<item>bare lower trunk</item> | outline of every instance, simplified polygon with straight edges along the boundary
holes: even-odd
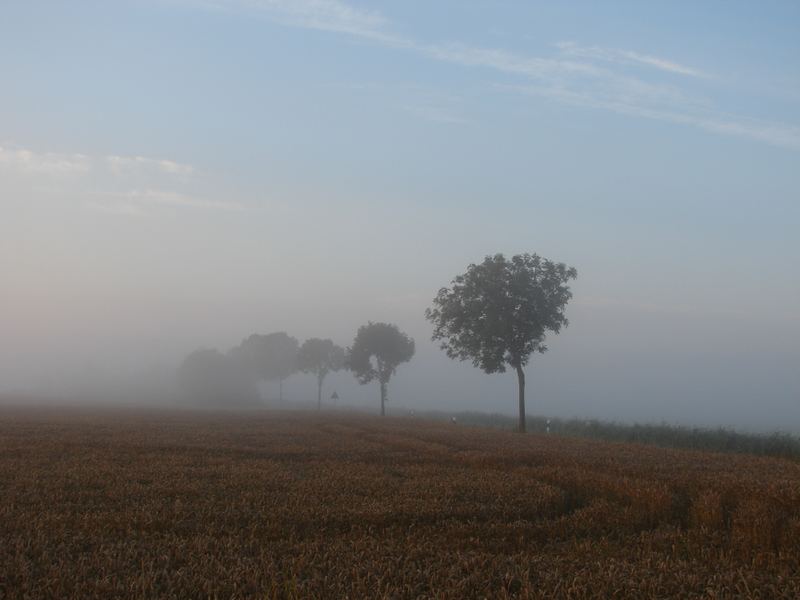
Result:
[[[321,393],[323,381],[321,377],[319,377],[318,380],[318,410],[321,410]]]
[[[385,382],[380,382],[381,407],[381,416],[385,416],[385,410],[386,392],[387,386]]]
[[[283,379],[279,380],[279,402],[282,402],[282,397]]]
[[[525,375],[521,366],[517,366],[516,369],[518,380],[519,418],[519,430],[522,434],[526,432],[526,422],[525,399]]]

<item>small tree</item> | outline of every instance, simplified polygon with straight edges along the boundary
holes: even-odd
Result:
[[[255,334],[250,336],[230,352],[232,358],[257,380],[279,381],[279,400],[282,401],[282,395],[283,381],[297,371],[298,340],[283,332],[276,332],[265,335]]]
[[[557,333],[569,323],[564,314],[565,307],[572,295],[567,283],[578,276],[576,270],[561,263],[556,263],[533,254],[514,255],[509,261],[501,254],[485,257],[484,263],[469,265],[466,272],[453,280],[450,288],[441,288],[433,302],[433,307],[426,310],[426,318],[434,324],[433,340],[439,340],[442,348],[450,358],[469,361],[487,373],[504,373],[507,365],[515,369],[518,380],[519,416],[519,430],[525,432],[525,368],[533,352],[544,352],[548,349],[544,343],[547,332]]]
[[[346,356],[345,350],[328,339],[311,338],[305,341],[298,351],[297,366],[301,372],[314,374],[317,378],[318,392],[318,410],[321,409],[322,388],[325,377],[332,371],[338,371],[343,368]]]
[[[362,385],[377,379],[380,385],[381,415],[385,416],[385,405],[389,380],[401,363],[408,362],[414,354],[415,346],[413,339],[400,331],[397,326],[393,324],[370,322],[359,328],[352,347],[348,351],[348,367]]]

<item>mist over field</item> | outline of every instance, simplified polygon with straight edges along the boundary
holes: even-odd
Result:
[[[800,598],[800,2],[456,0],[0,0],[0,599],[130,600],[169,598],[526,600],[560,598]]]
[[[645,314],[638,315],[639,331],[625,331],[633,319],[630,312],[603,307],[595,309],[580,306],[578,299],[568,311],[571,324],[552,344],[548,354],[534,356],[528,370],[528,413],[609,420],[733,426],[745,429],[798,431],[798,375],[793,361],[795,340],[777,325],[759,347],[751,337],[747,348],[739,348],[734,324],[722,319],[712,327],[699,325],[698,318]],[[41,338],[36,348],[24,349],[23,341],[3,357],[5,391],[59,397],[116,403],[140,401],[148,406],[171,403],[178,392],[175,371],[187,353],[196,347],[212,347],[227,351],[252,331],[272,331],[284,328],[301,340],[316,335],[328,336],[344,345],[350,344],[360,321],[352,314],[349,328],[340,323],[329,327],[318,317],[288,319],[248,330],[246,316],[234,313],[233,301],[229,315],[210,325],[198,319],[195,332],[155,332],[134,340],[134,332],[109,333],[115,324],[68,339]],[[399,368],[392,382],[389,408],[496,412],[514,415],[517,384],[512,373],[487,375],[467,364],[451,361],[429,340],[429,325],[409,311],[406,330],[418,342],[418,351],[412,362]],[[377,391],[374,386],[360,386],[349,372],[332,373],[325,382],[325,401],[336,390],[341,404],[377,410]],[[310,405],[316,396],[314,378],[300,373],[291,376],[284,385],[285,402]],[[263,392],[266,398],[277,398],[278,384],[264,383]],[[160,317],[165,323],[187,317],[177,315]],[[259,322],[256,308],[251,321]]]
[[[441,352],[424,313],[441,287],[489,254],[535,252],[577,268],[564,330],[547,338],[548,353],[534,355],[526,370],[528,414],[632,422],[659,422],[800,433],[800,89],[798,74],[800,8],[792,3],[752,6],[721,3],[625,6],[468,3],[269,2],[149,0],[142,2],[6,2],[0,25],[0,270],[0,395],[4,402],[73,401],[172,406],[180,394],[175,373],[188,353],[203,347],[228,352],[250,335],[284,331],[298,339],[327,338],[346,348],[367,321],[393,322],[416,342],[416,355],[397,369],[388,391],[389,410],[481,411],[515,415],[517,382],[513,373],[488,375]],[[347,370],[326,377],[322,402],[378,411],[377,385],[360,385]],[[298,372],[282,384],[285,406],[314,406],[317,392],[315,377]],[[277,382],[261,387],[265,401],[278,397]]]

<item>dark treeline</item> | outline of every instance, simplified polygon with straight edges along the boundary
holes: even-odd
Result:
[[[691,427],[666,424],[628,424],[596,420],[547,418],[538,416],[527,416],[527,429],[532,432],[574,437],[586,437],[609,441],[642,443],[666,447],[722,452],[729,452],[788,458],[800,460],[800,438],[788,433],[747,433],[724,428]],[[435,420],[454,421],[460,425],[512,429],[517,427],[516,419],[503,414],[474,412],[412,411],[397,409],[397,416],[413,414],[417,417]]]
[[[432,338],[450,358],[469,362],[486,373],[503,373],[510,368],[516,376],[518,384],[519,431],[526,431],[525,370],[533,354],[547,352],[547,334],[557,334],[569,324],[564,311],[572,295],[568,282],[578,276],[574,268],[536,255],[525,253],[506,258],[503,254],[487,255],[482,263],[468,265],[467,270],[438,291],[424,316],[433,325]],[[345,350],[327,339],[312,338],[299,345],[298,340],[283,332],[252,335],[224,354],[216,350],[197,350],[187,357],[180,369],[179,377],[183,390],[191,400],[208,404],[251,405],[260,402],[259,383],[263,381],[278,382],[281,402],[284,380],[298,371],[314,375],[318,383],[317,405],[321,408],[322,386],[327,373],[344,369],[351,371],[361,385],[375,381],[379,384],[381,415],[385,414],[388,383],[399,365],[409,361],[415,353],[415,342],[391,323],[370,323],[359,328],[351,346]]]
[[[702,429],[663,425],[625,425],[582,420],[548,420],[527,416],[525,403],[526,369],[533,355],[547,351],[547,334],[557,334],[569,324],[564,311],[572,295],[568,283],[578,275],[575,269],[533,254],[520,254],[509,258],[496,253],[478,264],[471,264],[446,287],[439,289],[424,317],[433,325],[432,338],[450,358],[469,362],[487,373],[514,372],[518,383],[518,417],[515,425],[522,433],[528,429],[556,434],[587,436],[608,440],[642,442],[676,447],[800,457],[800,441],[791,435],[777,434],[767,436],[739,433],[724,429]],[[302,372],[315,376],[317,383],[317,407],[322,406],[322,386],[328,373],[345,369],[350,371],[362,385],[376,381],[379,385],[381,414],[385,414],[388,383],[399,365],[410,360],[415,351],[414,341],[392,324],[371,322],[359,328],[351,345],[345,349],[326,339],[311,338],[302,344],[284,332],[250,336],[225,354],[214,350],[199,350],[189,355],[181,368],[180,378],[186,395],[196,402],[230,405],[251,405],[260,403],[259,386],[260,381],[279,382],[279,402],[282,397],[283,381],[293,373]],[[463,413],[458,418],[467,423],[509,427],[511,418],[477,413]]]
[[[325,379],[329,373],[345,369],[351,371],[361,384],[377,381],[380,387],[381,414],[384,414],[389,381],[399,365],[410,360],[414,353],[414,341],[392,324],[371,322],[359,328],[351,347],[344,349],[329,339],[311,338],[300,344],[297,339],[284,332],[251,335],[225,353],[212,349],[199,349],[188,355],[179,369],[178,376],[182,392],[189,402],[208,406],[237,407],[257,406],[263,403],[259,386],[261,382],[277,382],[279,386],[278,403],[282,402],[284,380],[298,372],[314,376],[317,384],[317,407],[322,408],[322,391]]]

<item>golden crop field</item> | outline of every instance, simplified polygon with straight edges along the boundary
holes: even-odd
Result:
[[[800,464],[796,461],[673,450],[647,446],[515,433],[406,419],[387,419],[339,413],[60,412],[0,411],[0,598],[610,598],[690,597],[800,598]]]

